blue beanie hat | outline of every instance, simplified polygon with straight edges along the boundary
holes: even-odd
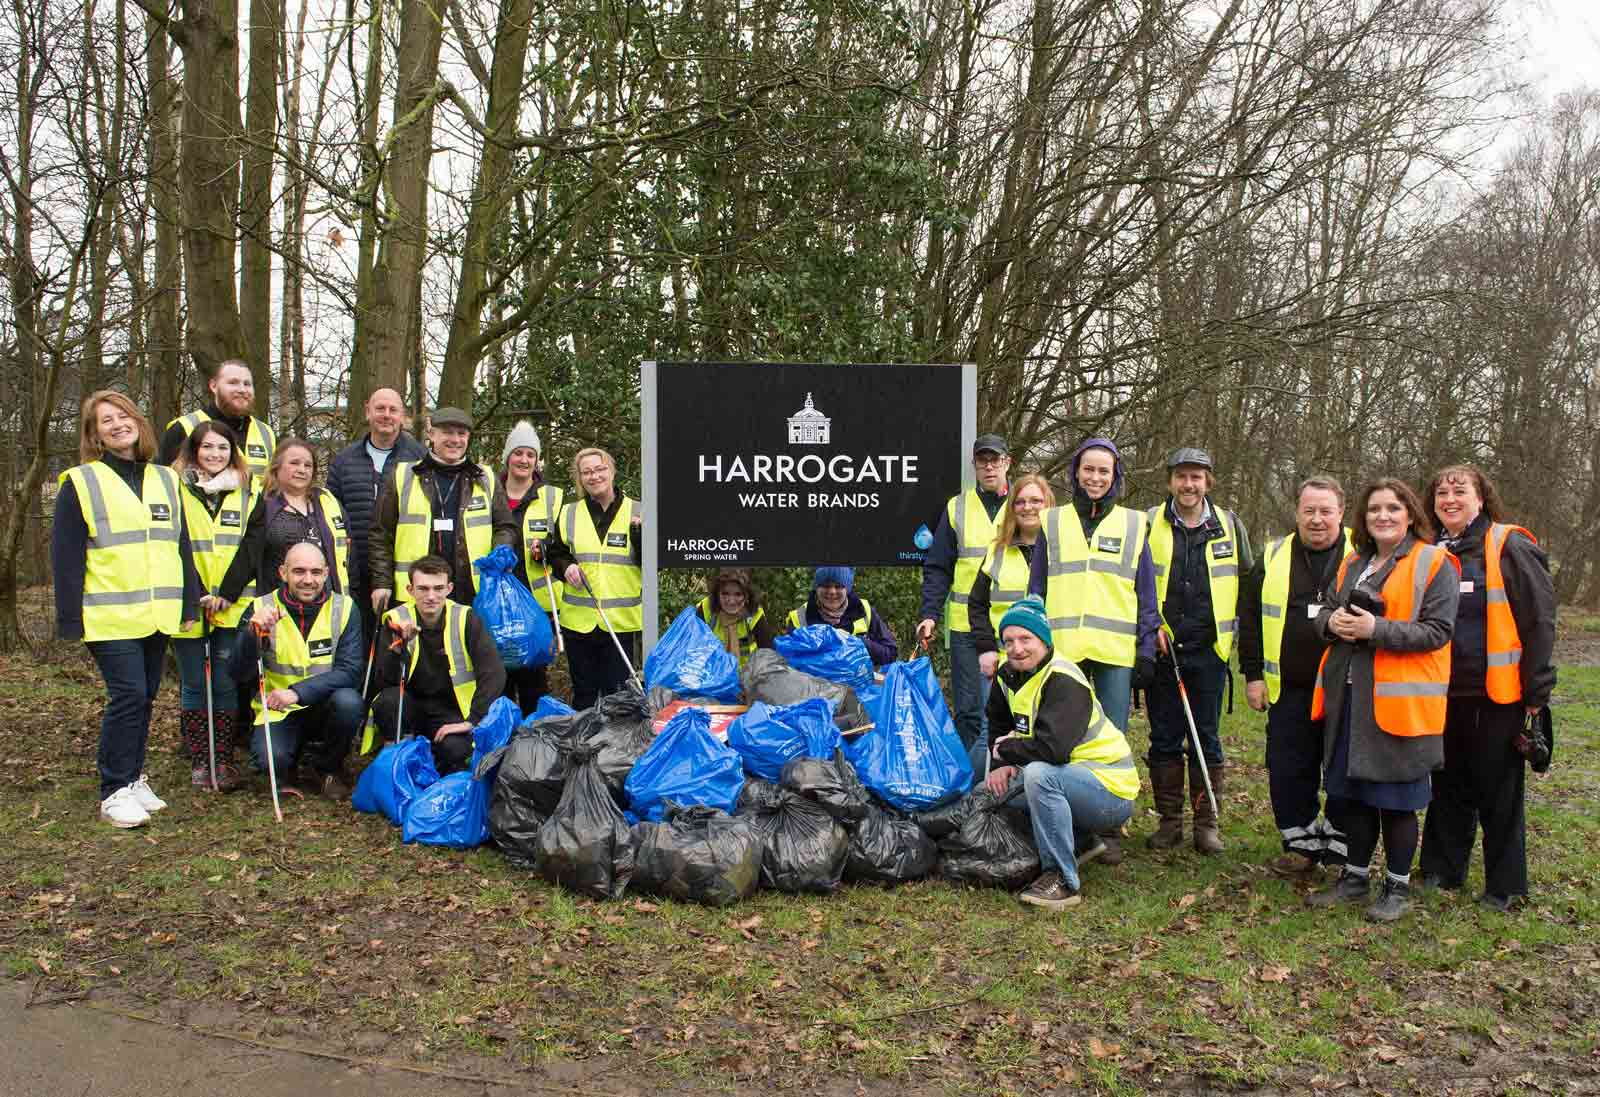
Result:
[[[999,626],[999,633],[1002,638],[1006,628],[1014,626],[1026,629],[1032,633],[1048,646],[1052,643],[1051,630],[1043,602],[1038,596],[1030,595],[1013,604],[1002,617]]]
[[[844,587],[847,591],[853,589],[853,569],[849,567],[836,566],[817,568],[814,573],[813,589],[829,583],[836,584]]]

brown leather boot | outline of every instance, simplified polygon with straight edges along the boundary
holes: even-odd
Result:
[[[1199,768],[1201,762],[1190,760],[1189,783],[1195,817],[1193,839],[1193,845],[1196,851],[1209,855],[1222,852],[1225,848],[1218,829],[1218,819],[1206,794],[1205,779]],[[1224,788],[1224,765],[1207,766],[1212,790],[1220,806]]]
[[[1161,818],[1158,828],[1148,839],[1149,847],[1156,849],[1171,849],[1181,843],[1183,835],[1184,797],[1184,762],[1180,759],[1150,764],[1150,775],[1154,801]]]

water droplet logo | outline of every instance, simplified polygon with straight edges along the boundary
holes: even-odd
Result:
[[[934,539],[932,533],[925,524],[918,527],[913,539],[914,543],[918,549],[925,551],[931,547]]]

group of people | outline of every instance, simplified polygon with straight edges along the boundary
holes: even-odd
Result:
[[[1134,691],[1143,691],[1150,727],[1146,762],[1159,822],[1147,843],[1159,851],[1182,843],[1187,814],[1196,851],[1219,854],[1227,762],[1218,730],[1236,641],[1249,707],[1267,712],[1267,773],[1283,851],[1271,867],[1289,876],[1337,865],[1338,879],[1309,898],[1318,906],[1371,899],[1370,862],[1382,834],[1386,869],[1368,917],[1393,921],[1406,911],[1419,843],[1422,887],[1460,888],[1481,826],[1487,904],[1502,910],[1526,894],[1523,731],[1551,697],[1555,607],[1547,560],[1529,531],[1507,523],[1492,483],[1472,465],[1442,469],[1422,497],[1394,478],[1367,484],[1349,513],[1338,481],[1316,476],[1299,485],[1293,533],[1268,541],[1257,558],[1239,516],[1213,502],[1214,464],[1205,450],[1183,447],[1169,455],[1166,501],[1145,511],[1122,504],[1126,470],[1111,439],[1088,438],[1071,454],[1069,501],[1036,472],[1013,477],[1005,439],[986,433],[973,444],[974,486],[949,499],[925,557],[917,642],[948,644],[954,722],[976,773],[997,796],[1024,794],[1044,870],[1019,898],[1049,910],[1078,903],[1083,863],[1116,863],[1142,782],[1126,735]],[[545,667],[506,672],[484,623],[469,610],[480,581],[476,561],[501,544],[514,548],[518,577],[562,632],[577,709],[622,686],[642,627],[641,510],[616,484],[615,460],[597,447],[578,451],[571,493],[545,481],[538,432],[522,421],[507,436],[498,471],[471,458],[472,420],[457,408],[435,410],[421,442],[407,433],[400,395],[381,388],[364,405],[369,432],[334,456],[321,489],[317,449],[257,419],[249,367],[230,360],[209,379],[210,403],[170,423],[162,439],[125,395],[100,390],[82,402],[80,464],[61,475],[52,542],[59,636],[86,641],[108,688],[99,752],[102,818],[116,827],[138,826],[165,806],[144,777],[145,749],[168,638],[173,639],[181,683],[180,727],[196,789],[225,791],[241,784],[233,743],[247,740],[258,768],[270,761],[290,791],[348,796],[347,760],[354,737],[428,736],[441,774],[466,765],[473,726],[502,693],[529,711],[549,687]],[[774,622],[746,568],[718,570],[696,611],[741,663],[781,631],[822,623],[861,639],[877,666],[899,657],[890,622],[855,590],[852,568],[818,567],[807,603]]]
[[[1218,730],[1236,641],[1249,707],[1267,713],[1266,767],[1282,851],[1270,867],[1289,877],[1337,866],[1337,879],[1307,897],[1315,907],[1361,902],[1372,921],[1395,921],[1409,909],[1414,862],[1423,888],[1462,889],[1481,828],[1487,906],[1503,912],[1528,894],[1524,810],[1529,728],[1549,715],[1556,608],[1547,558],[1530,532],[1507,522],[1493,483],[1474,465],[1447,466],[1420,496],[1400,479],[1380,478],[1363,487],[1348,515],[1343,487],[1331,477],[1310,477],[1298,487],[1293,533],[1268,541],[1257,558],[1239,516],[1213,502],[1214,462],[1201,448],[1179,447],[1167,459],[1168,496],[1144,512],[1119,504],[1125,470],[1112,440],[1089,438],[1071,455],[1071,501],[1058,504],[1050,484],[1034,473],[1011,479],[1005,441],[986,434],[973,447],[974,488],[951,499],[925,563],[919,638],[934,637],[941,612],[949,639],[955,723],[992,792],[1004,797],[1020,778],[1044,871],[1019,897],[1025,903],[1056,910],[1079,902],[1082,863],[1122,860],[1121,834],[1141,787],[1126,735],[1132,692],[1143,690],[1149,722],[1148,771],[1159,822],[1147,844],[1165,850],[1182,842],[1187,803],[1194,849],[1205,855],[1224,850],[1218,822],[1227,764]],[[1382,835],[1385,868],[1375,897],[1369,867]]]

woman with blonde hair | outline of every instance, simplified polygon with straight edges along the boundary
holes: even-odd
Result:
[[[622,651],[635,652],[642,626],[641,516],[637,502],[615,488],[616,463],[607,450],[591,447],[579,450],[573,461],[575,493],[563,506],[547,554],[552,571],[562,576],[564,584],[560,597],[560,617],[573,687],[573,706],[580,710],[591,707],[600,696],[617,690],[630,676]]]
[[[979,655],[979,667],[984,676],[992,680],[1002,659],[998,637],[999,622],[1009,608],[1027,594],[1032,559],[1041,532],[1044,513],[1056,505],[1054,493],[1047,480],[1039,473],[1025,473],[1013,482],[998,517],[996,537],[984,557],[968,601],[969,626]]]
[[[279,568],[291,547],[301,542],[318,545],[329,565],[329,585],[333,593],[349,592],[347,523],[342,507],[330,492],[315,487],[319,469],[318,455],[307,440],[291,436],[278,442],[256,502],[250,514],[240,548],[222,580],[218,594],[225,608],[238,600],[253,580],[256,596],[264,597],[279,587]]]
[[[158,691],[167,639],[198,619],[200,588],[185,527],[178,475],[154,462],[157,440],[149,422],[126,396],[108,389],[93,392],[81,403],[79,464],[61,474],[55,506],[51,548],[58,637],[84,640],[105,681],[107,694],[98,753],[100,818],[116,828],[138,827],[167,805],[151,789],[143,771],[153,702]]]

